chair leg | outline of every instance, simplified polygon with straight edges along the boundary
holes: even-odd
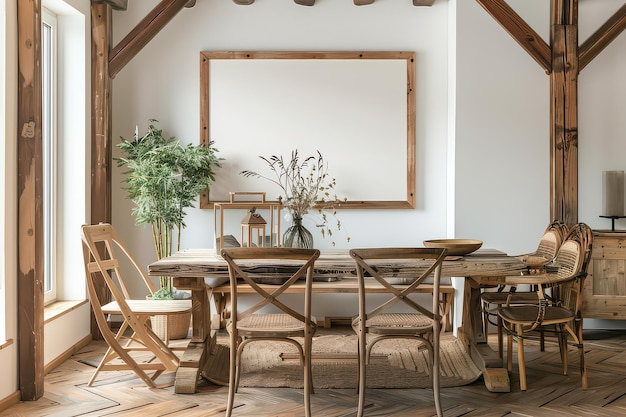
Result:
[[[312,381],[312,372],[311,366],[312,356],[312,336],[310,335],[305,339],[304,358],[304,397],[305,417],[311,417],[311,403],[310,399],[312,391],[313,386]]]
[[[497,327],[498,347],[498,351],[500,359],[504,358],[503,357],[503,323],[502,319],[498,314],[497,321]]]
[[[518,339],[517,343],[518,349],[518,364],[520,379],[520,389],[525,392],[527,389],[526,373],[524,355],[523,329],[522,325],[520,323],[517,327],[517,331]]]
[[[513,329],[513,325],[511,325],[511,329],[508,329],[507,334],[507,370],[512,373],[512,360],[513,338],[512,333]]]
[[[231,416],[234,404],[234,396],[236,389],[236,377],[237,369],[236,371],[237,346],[237,339],[232,332],[230,338],[229,371],[229,379],[228,394],[227,407],[225,417],[230,417]]]
[[[358,396],[357,417],[363,417],[364,402],[364,398],[366,381],[366,339],[364,331],[360,331],[359,336],[358,346],[359,354],[359,369],[358,392]]]
[[[442,407],[441,403],[440,386],[440,362],[439,329],[435,327],[433,336],[432,351],[432,383],[435,406],[436,412],[438,417],[443,417]]]
[[[588,382],[586,368],[584,353],[582,319],[575,321],[574,325],[576,326],[576,331],[578,339],[578,345],[580,368],[582,389],[587,391],[588,387]]]
[[[109,347],[106,352],[87,385],[90,386],[94,383],[98,374],[103,370],[107,369],[107,365],[112,359],[119,358],[128,365],[131,370],[151,388],[157,387],[154,381],[162,371],[151,378],[121,344],[122,334],[128,326],[126,321],[121,327],[117,334],[113,335],[110,331],[101,331],[102,334]]]
[[[568,336],[565,329],[563,325],[557,325],[557,332],[559,339],[559,345],[561,353],[561,357],[563,366],[563,375],[568,375],[568,349],[567,338]]]

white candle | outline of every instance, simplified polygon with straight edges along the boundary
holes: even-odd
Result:
[[[603,207],[602,211],[604,216],[624,216],[624,171],[603,171]]]

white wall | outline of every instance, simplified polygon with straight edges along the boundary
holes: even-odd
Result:
[[[534,243],[549,220],[549,174],[550,164],[549,77],[531,57],[474,1],[457,1],[456,130],[455,189],[455,235],[459,237],[477,236],[499,248],[505,248],[511,253],[521,253]],[[624,131],[626,123],[622,101],[626,90],[622,75],[626,68],[626,34],[622,34],[581,72],[579,78],[578,110],[579,220],[596,229],[610,229],[610,220],[599,218],[602,208],[602,170],[626,170]],[[579,3],[579,44],[581,44],[624,3],[613,0],[599,0]],[[509,4],[549,43],[550,2],[530,2],[523,0],[508,0]],[[623,322],[588,320],[585,327],[624,327]],[[626,219],[616,221],[616,228],[626,228]]]
[[[456,125],[455,150],[455,236],[460,237],[478,237],[490,246],[504,249],[510,253],[523,253],[533,248],[550,220],[549,207],[549,78],[534,60],[474,1],[459,1],[457,5]],[[525,2],[524,13],[520,13],[548,43],[549,2]]]
[[[415,7],[408,1],[379,1],[367,7],[355,7],[352,2],[320,2],[313,7],[301,7],[290,1],[268,0],[241,7],[231,2],[197,2],[193,8],[183,10],[113,80],[113,139],[131,137],[137,124],[144,133],[149,118],[157,118],[167,134],[195,144],[199,139],[199,52],[203,50],[415,50],[417,55],[416,157],[417,206],[416,210],[340,211],[340,219],[353,240],[340,246],[418,245],[427,238],[455,237],[483,239],[485,247],[496,247],[515,254],[533,250],[549,219],[549,78],[536,62],[474,1],[437,1],[432,8]],[[616,83],[626,61],[622,53],[626,35],[622,36],[580,75],[580,132],[580,219],[593,227],[606,227],[606,222],[599,219],[601,199],[600,188],[601,170],[625,168],[620,160],[622,120],[619,116],[620,87]],[[154,260],[150,231],[135,227],[130,211],[132,206],[121,187],[121,169],[113,170],[113,222],[144,265]],[[213,211],[190,209],[182,247],[212,246]],[[585,39],[621,5],[612,0],[580,3],[580,39]],[[549,2],[512,0],[508,2],[549,43]],[[121,39],[158,1],[132,2],[124,12],[114,12],[114,44]],[[375,168],[384,176],[385,165],[395,163],[382,158]],[[330,243],[318,237],[315,244],[323,249]]]
[[[457,2],[458,9],[457,40],[456,177],[456,235],[474,236],[482,232],[486,234],[485,239],[499,247],[508,247],[512,252],[523,251],[549,220],[549,77],[533,59],[475,2]],[[597,229],[610,228],[610,220],[600,219],[602,199],[602,170],[626,170],[624,131],[626,123],[621,102],[626,88],[621,76],[626,66],[626,33],[614,41],[580,73],[578,87],[579,161],[579,220]],[[579,3],[579,41],[580,45],[624,3],[613,0],[599,0]],[[549,2],[530,2],[522,0],[508,0],[509,4],[534,28],[545,41],[549,43]],[[626,228],[626,220],[617,220],[617,227]]]
[[[580,73],[579,84],[579,217],[593,228],[602,229],[610,229],[611,225],[610,220],[597,217],[602,213],[602,170],[626,170],[626,120],[623,99],[626,94],[626,83],[623,76],[626,70],[626,33],[615,40]],[[620,1],[600,0],[594,7],[586,2],[581,3],[581,13],[588,11],[580,20],[579,41],[584,41],[622,5]],[[618,219],[615,228],[626,229],[626,219]]]
[[[626,95],[626,83],[623,78],[626,68],[626,33],[622,33],[607,48],[582,70],[579,77],[579,203],[579,219],[586,222],[594,229],[611,229],[611,220],[598,218],[602,211],[602,170],[626,170],[626,120],[623,99]],[[581,2],[581,16],[579,30],[579,38],[581,43],[585,40],[621,6],[624,2],[607,0],[602,0],[595,2]],[[622,321],[587,319],[584,327],[619,328],[626,328],[626,323]],[[626,229],[626,219],[618,219],[615,224],[617,229]]]
[[[264,0],[249,6],[238,6],[233,1],[199,2],[191,9],[184,9],[113,80],[113,143],[119,143],[119,136],[131,138],[137,123],[145,133],[148,118],[156,118],[166,133],[192,143],[199,143],[199,52],[205,50],[409,50],[416,51],[417,129],[417,206],[415,210],[343,211],[339,213],[343,226],[351,238],[350,247],[385,245],[418,245],[426,238],[446,237],[446,211],[447,63],[447,1],[439,1],[432,7],[414,7],[410,1],[380,1],[365,7],[357,7],[350,1],[321,1],[313,7],[301,7],[292,1]],[[140,262],[145,265],[155,259],[149,230],[135,227],[130,212],[132,206],[121,186],[121,169],[115,169],[113,177],[113,222],[131,247],[140,253]],[[189,226],[183,233],[183,247],[213,246],[213,210],[190,210],[186,221]],[[129,2],[128,11],[114,13],[115,44],[158,2],[153,1]],[[384,176],[386,165],[397,163],[384,159],[384,137],[379,146],[371,151],[381,154],[378,165],[371,167]],[[330,247],[330,240],[315,234],[316,247]],[[324,154],[331,154],[334,149],[319,149]],[[336,245],[346,247],[346,243],[338,239]],[[263,154],[256,148],[254,155]]]
[[[46,323],[44,327],[44,340],[45,344],[44,357],[44,364],[46,365],[69,351],[80,341],[89,336],[90,326],[90,314],[91,308],[89,302],[76,309],[69,312],[61,317]]]

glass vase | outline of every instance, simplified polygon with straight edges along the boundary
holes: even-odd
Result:
[[[298,218],[294,217],[292,226],[289,227],[285,232],[283,236],[283,247],[304,248],[313,248],[313,237],[311,233],[302,223],[302,218]]]

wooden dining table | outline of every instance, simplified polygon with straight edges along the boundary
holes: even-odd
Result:
[[[166,276],[173,277],[174,285],[178,290],[190,290],[192,295],[192,338],[181,358],[175,381],[175,393],[196,393],[197,384],[215,342],[218,325],[211,326],[211,318],[219,315],[212,316],[210,310],[210,301],[215,291],[225,291],[228,275],[227,262],[213,249],[187,249],[148,265],[149,276]],[[465,277],[462,322],[456,335],[465,343],[469,353],[479,369],[498,367],[502,366],[500,357],[487,345],[483,331],[480,301],[480,292],[483,287],[497,285],[505,282],[507,276],[519,275],[526,270],[526,265],[519,258],[508,256],[502,251],[491,249],[482,249],[468,255],[447,257],[442,266],[441,277]],[[320,256],[315,263],[315,272],[316,280],[313,284],[313,292],[348,293],[357,291],[355,264],[349,254],[349,250],[322,250]]]

